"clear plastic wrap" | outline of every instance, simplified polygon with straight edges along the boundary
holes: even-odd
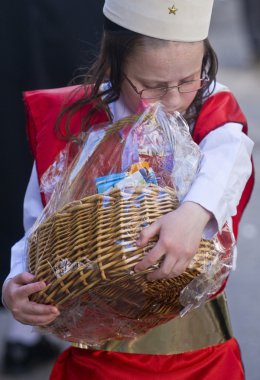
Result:
[[[197,253],[185,272],[176,278],[151,282],[147,281],[147,273],[158,268],[160,262],[141,273],[136,273],[133,268],[155,244],[158,238],[153,238],[144,249],[139,247],[135,243],[141,230],[161,216],[176,209],[189,189],[199,168],[201,156],[199,148],[193,141],[186,123],[179,113],[172,115],[166,114],[159,102],[148,107],[141,113],[108,125],[96,125],[87,133],[80,136],[81,143],[77,153],[68,145],[44,175],[41,187],[49,201],[42,214],[33,227],[28,240],[28,268],[37,278],[46,282],[47,288],[31,297],[36,302],[57,305],[61,313],[54,323],[43,328],[65,340],[97,346],[110,339],[131,339],[168,320],[183,314],[204,302],[221,288],[231,269],[234,243],[232,232],[227,226],[212,240],[202,240]]]

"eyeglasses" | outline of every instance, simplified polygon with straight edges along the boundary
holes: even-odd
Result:
[[[202,78],[196,80],[192,80],[185,82],[182,83],[178,85],[166,87],[160,87],[141,89],[143,90],[138,91],[137,87],[133,84],[131,80],[125,75],[124,76],[125,78],[133,89],[140,97],[142,99],[160,99],[164,97],[168,92],[170,90],[176,89],[181,93],[186,93],[193,92],[197,91],[205,86],[209,79],[208,75]]]

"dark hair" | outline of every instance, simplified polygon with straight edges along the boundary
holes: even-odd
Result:
[[[71,118],[76,111],[92,101],[95,105],[91,112],[86,115],[82,121],[82,131],[89,125],[91,115],[98,109],[103,108],[108,109],[107,105],[119,98],[123,79],[123,69],[127,60],[134,52],[137,46],[141,46],[148,41],[151,46],[169,42],[163,40],[159,40],[151,37],[147,37],[125,29],[121,29],[116,31],[107,30],[103,32],[103,36],[101,41],[100,52],[92,66],[83,77],[82,84],[85,88],[91,85],[92,91],[86,91],[84,96],[64,109],[60,116],[56,125],[60,122],[61,118],[66,117],[67,130],[69,130],[68,126]],[[202,74],[207,74],[210,80],[203,89],[199,90],[192,104],[186,112],[184,116],[190,126],[195,121],[202,105],[205,97],[209,96],[210,92],[209,88],[211,84],[215,85],[218,63],[216,55],[207,38],[204,42],[205,51],[202,66]],[[112,85],[101,91],[100,86],[105,81],[109,81]]]

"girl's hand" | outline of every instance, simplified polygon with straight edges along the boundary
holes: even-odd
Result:
[[[35,278],[31,273],[24,272],[8,280],[4,283],[3,290],[3,299],[7,307],[12,313],[15,319],[25,324],[35,325],[46,325],[52,322],[60,314],[58,310],[55,306],[49,305],[38,304],[29,300],[30,295],[39,291],[43,290],[47,285],[43,282],[33,282]]]
[[[200,205],[192,202],[184,202],[179,208],[163,216],[148,227],[144,228],[141,232],[137,245],[142,247],[145,246],[152,237],[159,235],[159,239],[156,244],[145,257],[142,261],[137,264],[135,268],[136,272],[144,270],[155,264],[164,256],[163,262],[161,263],[160,268],[149,274],[147,278],[151,281],[159,279],[166,279],[178,276],[185,271],[198,249],[204,228],[210,219],[212,215]]]

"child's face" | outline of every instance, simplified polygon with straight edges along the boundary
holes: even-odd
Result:
[[[136,48],[135,52],[128,60],[124,69],[124,73],[136,87],[138,91],[147,88],[175,86],[187,81],[201,78],[201,70],[204,51],[204,46],[203,42],[186,43],[170,42],[159,45],[153,46],[149,44]],[[197,92],[181,93],[176,89],[168,91],[161,101],[169,112],[179,111],[184,113],[193,101]],[[140,101],[140,96],[134,90],[125,78],[122,84],[122,95],[125,103],[132,112],[136,112]],[[149,102],[154,102],[154,100],[149,100]]]

